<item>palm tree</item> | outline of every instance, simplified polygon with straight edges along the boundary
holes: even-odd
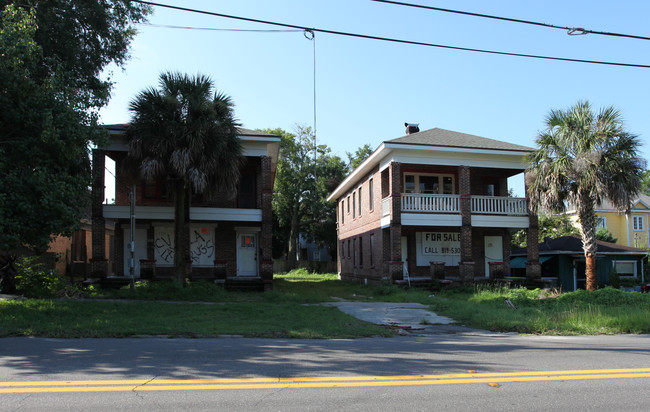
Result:
[[[161,74],[158,89],[151,87],[140,92],[129,105],[132,118],[126,133],[128,141],[128,162],[135,177],[146,179],[164,179],[168,182],[174,202],[174,265],[175,281],[181,285],[189,271],[189,205],[192,192],[210,195],[217,192],[235,193],[239,178],[239,169],[244,159],[233,112],[233,104],[230,97],[215,91],[211,78],[201,75],[190,77],[184,74],[168,72]]]
[[[633,198],[640,188],[640,176],[644,169],[643,162],[637,154],[640,143],[637,136],[624,131],[621,114],[612,107],[603,108],[597,115],[593,113],[590,104],[586,102],[580,102],[566,111],[552,109],[546,120],[547,129],[538,135],[536,142],[539,148],[527,156],[527,160],[531,163],[527,170],[526,182],[533,208],[540,207],[544,210],[562,212],[569,203],[575,207],[578,216],[586,264],[587,290],[593,291],[597,288],[596,267],[596,222],[595,207],[607,198],[619,211],[627,211]]]

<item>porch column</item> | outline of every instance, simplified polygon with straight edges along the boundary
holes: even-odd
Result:
[[[458,170],[459,180],[460,207],[461,211],[461,254],[459,268],[460,280],[464,283],[468,283],[474,281],[474,266],[472,232],[471,217],[472,219],[471,206],[471,191],[470,170],[469,166],[459,166]]]
[[[541,264],[539,261],[539,250],[538,227],[538,217],[536,207],[531,202],[529,198],[527,184],[525,188],[528,210],[529,226],[527,230],[527,252],[526,275],[526,285],[538,287],[542,285],[541,274]]]
[[[264,284],[265,291],[272,289],[273,273],[272,248],[272,207],[271,203],[272,199],[271,174],[271,156],[261,156],[261,185],[262,189],[261,194],[262,224],[260,236],[260,275]]]
[[[390,222],[390,258],[388,268],[390,277],[392,281],[403,279],[403,268],[401,244],[401,164],[398,162],[390,162],[389,170],[391,207]]]
[[[91,228],[92,232],[91,239],[92,248],[91,267],[91,272],[93,277],[105,277],[107,274],[107,260],[105,254],[105,219],[103,216],[103,204],[105,196],[105,189],[104,185],[105,175],[105,154],[104,150],[96,149],[92,149],[92,156],[91,210],[91,217],[92,223]]]

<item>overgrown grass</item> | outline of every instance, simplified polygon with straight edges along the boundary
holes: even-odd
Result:
[[[611,288],[604,288],[594,292],[580,291],[561,294],[557,296],[541,290],[513,289],[489,287],[479,287],[470,292],[446,292],[433,302],[432,309],[438,313],[447,315],[468,326],[497,331],[510,331],[537,334],[558,334],[565,335],[588,334],[650,333],[650,295],[633,292],[624,292]],[[515,305],[516,309],[506,304],[506,298]]]
[[[275,275],[273,292],[229,292],[209,282],[190,282],[186,288],[179,288],[168,282],[138,282],[133,293],[126,287],[119,290],[92,288],[86,292],[94,298],[110,298],[114,300],[69,301],[32,300],[0,302],[0,336],[28,335],[58,337],[114,337],[152,335],[204,337],[231,334],[251,337],[354,338],[377,335],[392,336],[392,331],[353,318],[335,309],[314,305],[323,302],[341,300],[400,302],[416,302],[428,305],[437,313],[451,317],[461,324],[482,329],[537,334],[591,334],[650,333],[650,295],[607,288],[592,292],[580,291],[562,294],[533,290],[486,286],[438,291],[399,288],[392,285],[365,285],[339,281],[335,274],[314,274],[300,268],[290,273]],[[214,304],[194,304],[186,301],[212,302]],[[506,299],[517,308],[506,305]],[[163,301],[178,301],[187,303],[172,303]]]

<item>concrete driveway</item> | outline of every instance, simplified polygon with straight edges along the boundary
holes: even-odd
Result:
[[[427,306],[417,303],[364,302],[341,301],[324,303],[325,306],[333,306],[345,313],[368,322],[398,328],[401,335],[419,335],[461,333],[489,333],[489,332],[468,328],[460,325],[456,325],[453,319],[439,315],[429,310]]]

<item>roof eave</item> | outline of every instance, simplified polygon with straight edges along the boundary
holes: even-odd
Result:
[[[350,173],[328,197],[326,201],[332,201],[337,199],[345,193],[349,187],[353,186],[353,184],[357,179],[358,176],[362,176],[369,172],[375,165],[379,164],[379,162],[391,149],[387,148],[384,141],[375,151],[354,170]]]

